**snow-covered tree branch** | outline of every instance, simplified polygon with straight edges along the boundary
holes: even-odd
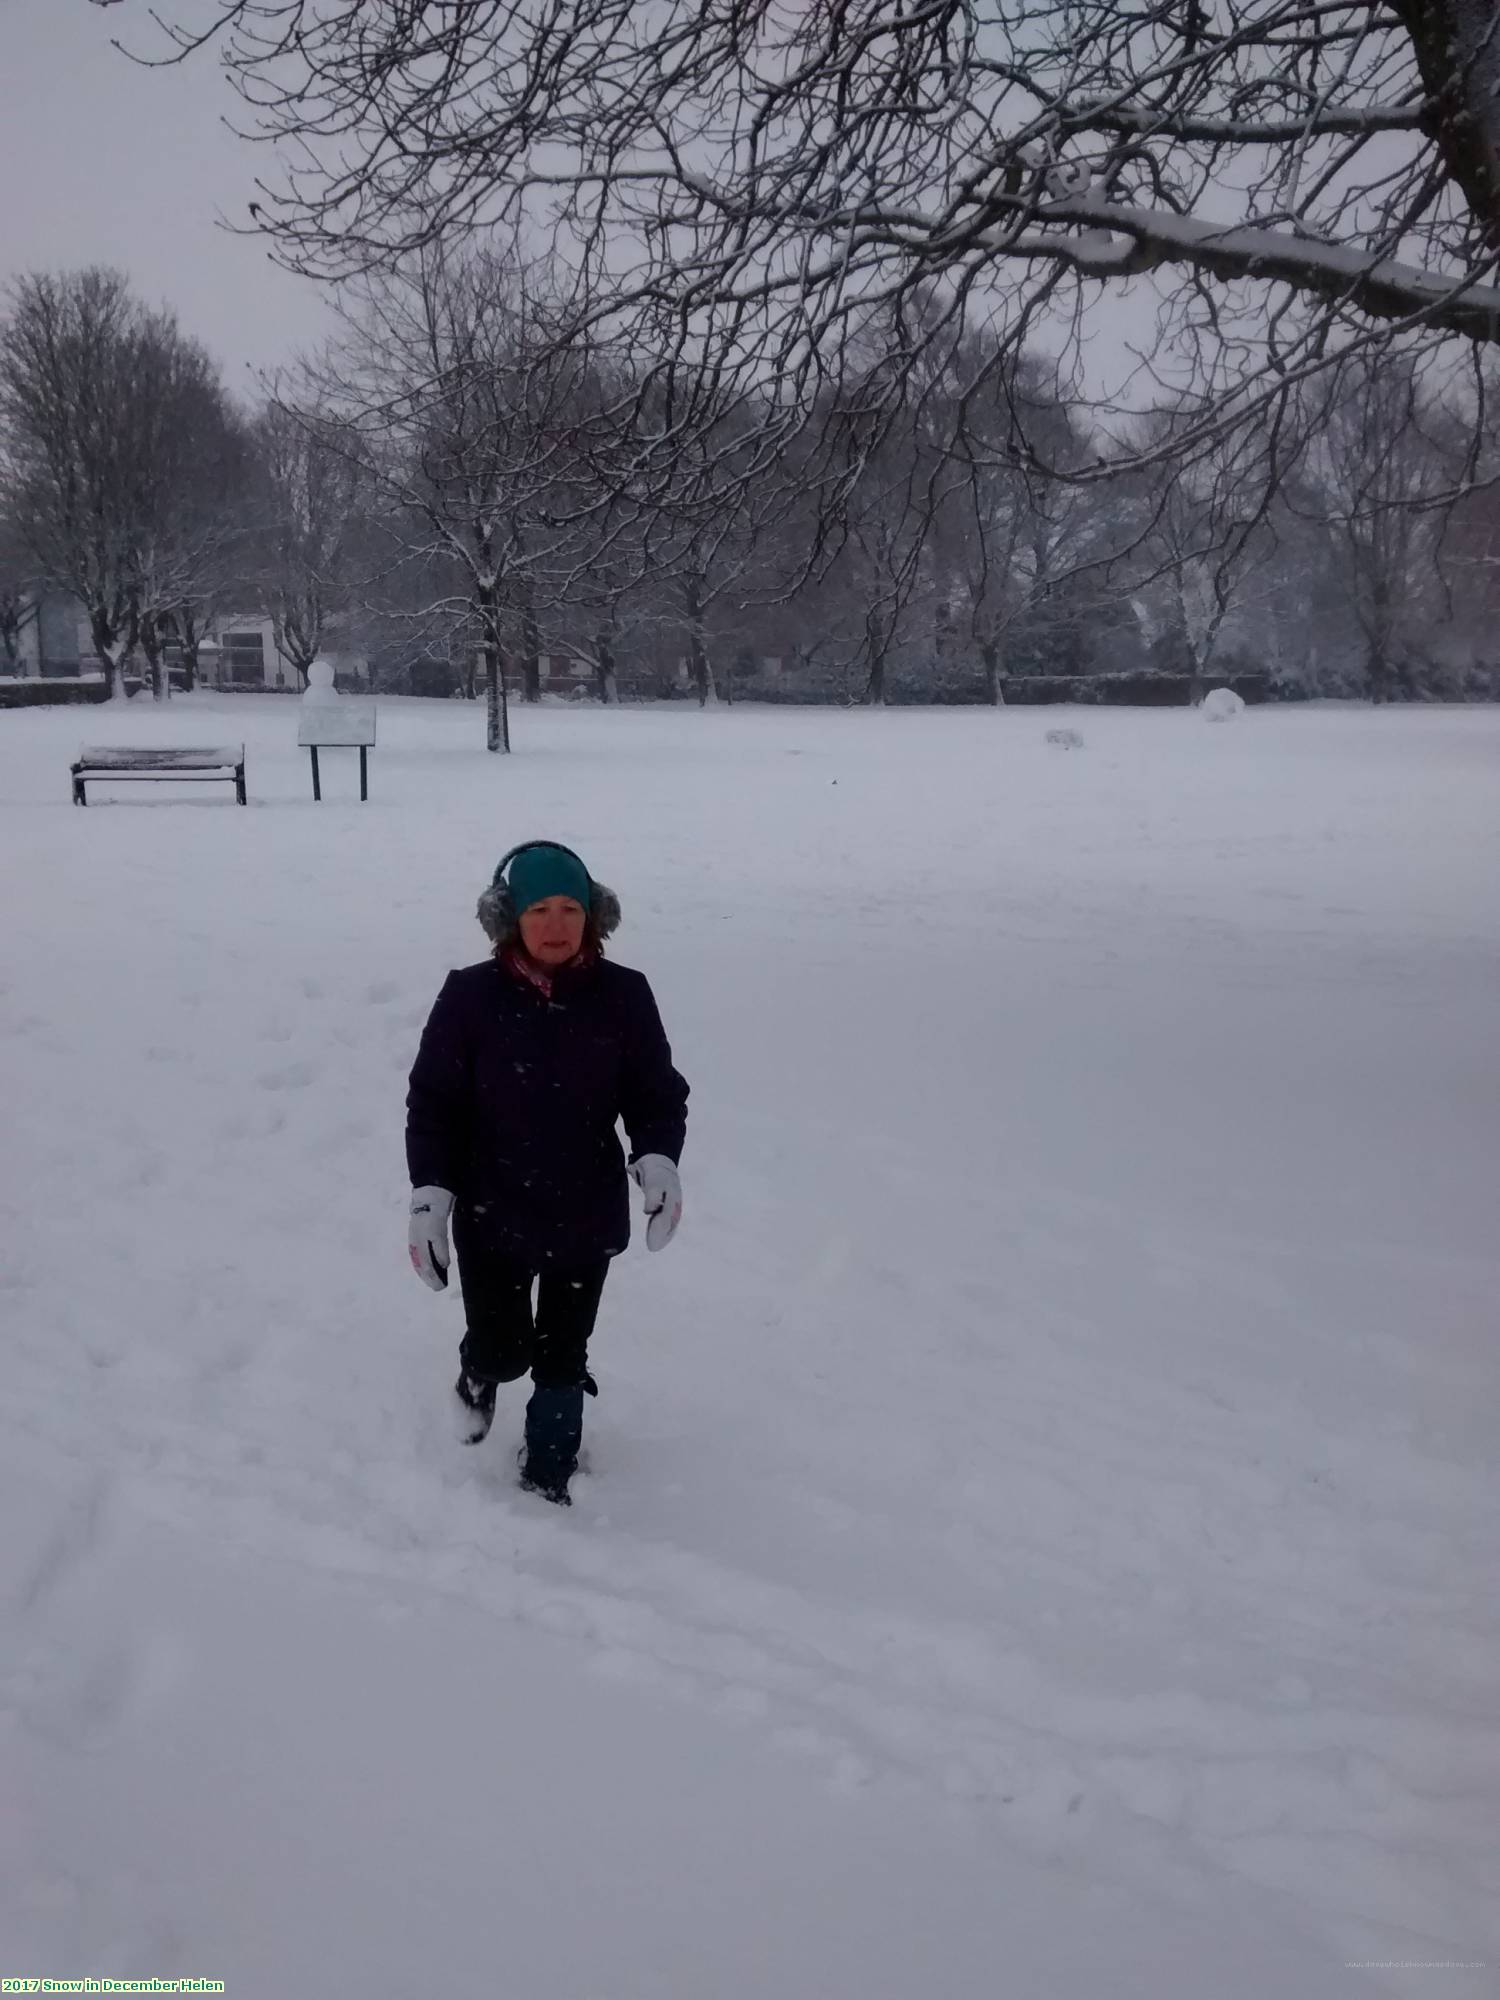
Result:
[[[142,19],[122,39],[138,60],[183,62],[212,49],[243,97],[246,129],[279,150],[284,170],[261,187],[252,218],[293,266],[325,274],[369,268],[472,229],[525,227],[590,276],[588,312],[666,346],[691,344],[809,406],[854,317],[937,282],[965,318],[1003,328],[1017,353],[1039,315],[1064,328],[1120,281],[1149,274],[1162,305],[1153,361],[1187,414],[1171,438],[1177,452],[1207,448],[1221,423],[1241,420],[1262,371],[1279,383],[1325,365],[1341,347],[1412,331],[1500,344],[1500,40],[1488,0],[1167,0],[1124,9],[1108,0],[959,0],[911,6],[904,0],[666,0],[645,9],[628,0],[495,0],[460,8],[287,0],[222,0],[208,18],[135,0],[94,0]]]

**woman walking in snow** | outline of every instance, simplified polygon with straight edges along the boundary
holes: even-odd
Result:
[[[678,1165],[684,1140],[688,1086],[677,1072],[650,987],[642,974],[606,960],[603,942],[620,924],[620,904],[569,848],[533,841],[504,855],[477,909],[494,949],[489,960],[449,974],[424,1029],[408,1088],[406,1141],[412,1194],[408,1245],[416,1273],[436,1291],[448,1285],[450,1216],[467,1323],[455,1389],[463,1439],[477,1444],[491,1428],[498,1385],[531,1373],[521,1477],[523,1486],[563,1505],[578,1460],[584,1393],[597,1394],[586,1355],[610,1261],[627,1247],[630,1231],[627,1173],[642,1189],[652,1251],[670,1243],[682,1214]],[[630,1143],[629,1170],[614,1127],[622,1121]]]

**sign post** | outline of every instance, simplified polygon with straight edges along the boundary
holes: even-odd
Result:
[[[360,802],[368,801],[368,749],[376,744],[376,703],[372,698],[339,696],[333,685],[333,668],[325,661],[314,661],[308,671],[308,688],[302,699],[297,742],[310,750],[314,801],[322,802],[319,748],[336,747],[357,747],[360,755]]]

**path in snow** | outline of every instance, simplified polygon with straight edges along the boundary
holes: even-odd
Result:
[[[476,715],[456,704],[385,704],[370,805],[309,802],[285,707],[207,697],[84,730],[142,741],[245,734],[252,808],[149,794],[79,813],[65,804],[76,717],[25,712],[0,729],[0,823],[7,831],[0,1053],[12,1141],[3,1199],[7,1426],[40,1494],[19,1625],[41,1651],[9,1683],[21,1743],[67,1738],[154,1667],[127,1644],[35,1706],[56,1639],[47,1583],[103,1508],[144,1577],[142,1519],[201,1538],[233,1576],[287,1561],[438,1621],[507,1620],[624,1701],[670,1694],[803,1761],[880,1821],[892,1788],[993,1844],[992,1863],[1151,1902],[1169,1929],[1235,1909],[1263,1935],[1316,1942],[1305,1991],[1337,1991],[1345,1959],[1500,1960],[1493,1891],[1500,1770],[1493,1451],[1500,718],[1493,713],[1255,712],[1213,731],[1192,715],[1087,714],[1080,751],[1057,758],[1038,715],[525,714],[509,764],[475,754]],[[618,956],[650,972],[694,1092],[684,1232],[668,1257],[621,1262],[597,1338],[590,1477],[561,1522],[511,1489],[516,1404],[479,1454],[457,1453],[442,1414],[458,1317],[404,1273],[399,1117],[406,1067],[442,972],[481,950],[471,907],[495,857],[516,839],[552,830],[582,849],[626,903]],[[1414,1993],[1431,1973],[1360,1975]],[[325,1650],[356,1643],[353,1611]]]

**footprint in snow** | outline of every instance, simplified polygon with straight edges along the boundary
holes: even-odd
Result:
[[[264,1073],[256,1080],[262,1089],[273,1091],[307,1087],[316,1077],[316,1066],[306,1061],[299,1061],[279,1070]]]
[[[252,1338],[243,1337],[229,1339],[216,1349],[207,1352],[200,1360],[197,1372],[200,1380],[207,1382],[221,1381],[242,1374],[255,1358],[256,1346]]]
[[[96,1474],[74,1492],[50,1527],[50,1531],[15,1594],[14,1604],[24,1613],[33,1611],[56,1592],[62,1582],[97,1550],[105,1533],[114,1484],[106,1474]]]

